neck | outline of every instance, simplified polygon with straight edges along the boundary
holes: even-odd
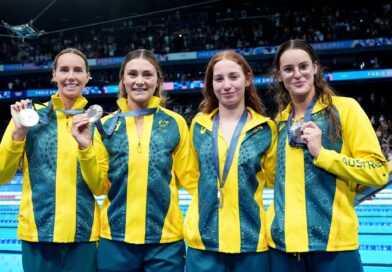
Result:
[[[63,103],[66,110],[68,110],[72,108],[77,98],[73,99],[68,98],[64,97],[61,97],[61,99]]]
[[[243,105],[233,108],[228,108],[221,105],[219,105],[219,116],[222,121],[222,119],[227,120],[239,120],[241,116],[245,109],[245,105]]]
[[[307,108],[310,104],[313,99],[314,95],[315,94],[301,97],[291,97],[292,103],[292,105],[295,111],[295,116],[292,116],[296,119],[300,118],[300,117],[304,116],[305,113]]]
[[[134,110],[138,110],[147,108],[148,102],[148,101],[141,103],[137,103],[134,101],[128,98],[128,109],[132,111]]]

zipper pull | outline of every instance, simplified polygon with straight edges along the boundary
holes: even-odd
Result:
[[[137,149],[138,154],[139,153],[143,152],[142,151],[141,143],[139,139]]]

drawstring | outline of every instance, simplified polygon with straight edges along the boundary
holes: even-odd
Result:
[[[298,252],[299,253],[294,253],[294,257],[298,257],[297,258],[298,263],[300,260],[300,253]]]

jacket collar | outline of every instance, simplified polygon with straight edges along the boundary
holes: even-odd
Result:
[[[58,92],[51,96],[52,103],[53,105],[53,109],[58,110],[64,110],[65,108],[65,106],[61,98],[60,97]],[[82,96],[79,96],[75,101],[71,109],[75,109],[78,110],[82,109],[86,106],[88,102],[87,99]]]
[[[292,109],[292,103],[289,103],[285,109],[283,110],[281,114],[278,113],[276,117],[276,120],[279,121],[287,121]],[[312,111],[312,114],[322,111],[323,109],[327,107],[328,104],[320,98],[318,98],[318,99],[316,102]]]
[[[128,107],[128,99],[123,97],[122,97],[118,99],[117,103],[121,111],[122,112],[126,112],[130,111]],[[147,105],[147,108],[155,108],[159,107],[161,100],[159,97],[153,96],[152,96]]]
[[[247,110],[250,114],[252,118],[251,119],[245,126],[243,130],[243,131],[247,131],[253,128],[254,127],[266,122],[271,118],[269,118],[255,112],[252,108],[248,107],[246,107]],[[218,111],[218,107],[210,113],[204,113],[200,114],[196,121],[198,123],[202,126],[206,128],[208,130],[212,131],[213,122],[213,118]]]

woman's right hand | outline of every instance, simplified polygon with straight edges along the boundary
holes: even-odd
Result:
[[[23,109],[27,109],[30,102],[30,101],[31,100],[27,99],[26,100],[22,100],[11,105],[10,107],[11,115],[15,125],[14,132],[13,130],[12,136],[13,140],[18,141],[23,141],[25,138],[29,130],[29,128],[22,125],[19,120],[19,114]]]
[[[78,143],[81,150],[85,149],[90,145],[92,140],[92,136],[90,130],[88,117],[86,113],[75,115],[74,114],[73,118],[71,130],[72,131],[72,135]]]

